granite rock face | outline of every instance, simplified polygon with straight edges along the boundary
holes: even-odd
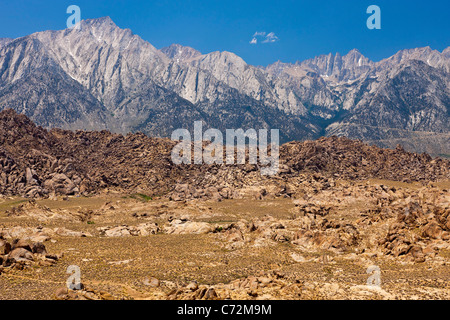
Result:
[[[153,136],[168,137],[175,128],[192,128],[194,120],[202,120],[206,127],[224,128],[280,128],[282,141],[314,139],[324,135],[339,135],[360,139],[386,148],[401,144],[410,151],[427,152],[434,155],[450,153],[449,113],[450,97],[449,86],[450,58],[449,49],[440,52],[427,47],[400,51],[391,57],[378,62],[371,61],[355,49],[345,55],[329,54],[293,64],[278,62],[263,68],[250,65],[232,52],[215,52],[203,54],[192,48],[175,44],[159,50],[127,29],[120,29],[109,17],[82,21],[80,30],[43,31],[18,39],[0,39],[0,109],[11,108],[28,116],[39,125],[50,128],[97,130],[106,129],[115,133],[142,132]]]

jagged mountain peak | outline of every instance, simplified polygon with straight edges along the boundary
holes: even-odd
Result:
[[[172,44],[171,46],[165,47],[159,50],[162,52],[168,57],[178,62],[183,62],[197,57],[202,55],[202,53],[195,49],[191,47],[178,44]]]
[[[372,66],[373,62],[362,54],[358,49],[353,49],[346,55],[342,58],[344,62],[344,68],[361,67],[368,66]]]
[[[432,52],[439,53],[437,50],[432,50],[431,47],[427,46],[425,47],[424,47],[405,49],[401,50],[394,55],[395,56],[405,57],[409,58],[411,56],[428,55],[432,53]]]
[[[248,65],[244,60],[244,59],[232,52],[226,51],[215,51],[210,53],[196,57],[195,61],[196,60],[200,61],[202,65],[206,63],[211,65],[211,67],[216,68],[220,66],[228,66],[228,70],[231,72],[233,70],[239,70],[243,71]],[[225,71],[227,70],[222,70]]]
[[[449,59],[448,54],[445,53],[445,49],[442,53],[437,50],[434,50],[428,46],[416,48],[404,49],[399,51],[391,57],[384,59],[377,63],[377,68],[380,69],[392,68],[397,65],[405,63],[409,60],[419,60],[424,62],[431,66],[445,71],[450,73],[450,63]]]
[[[361,54],[361,53],[357,48],[353,48],[355,49],[350,50],[348,54],[354,53]]]
[[[173,128],[184,127],[199,119],[218,128],[278,126],[288,140],[304,139],[332,133],[327,127],[344,120],[354,125],[345,127],[336,125],[336,133],[364,139],[384,139],[392,137],[381,129],[371,129],[367,133],[360,127],[373,119],[371,127],[427,130],[431,132],[447,132],[448,124],[445,120],[450,94],[446,88],[448,81],[450,47],[440,53],[428,47],[404,50],[380,63],[373,62],[355,48],[344,55],[331,53],[293,64],[278,61],[266,67],[253,67],[233,52],[217,51],[206,54],[188,46],[173,44],[159,50],[128,29],[121,29],[108,17],[82,20],[81,30],[44,31],[12,41],[0,39],[0,43],[10,43],[0,48],[0,109],[10,107],[29,116],[40,125],[48,127],[61,126],[68,128],[92,128],[99,123],[111,130],[124,133],[139,130],[149,134],[167,136]],[[414,98],[414,104],[421,107],[420,112],[412,115],[412,120],[397,112],[411,104],[409,95],[420,91],[424,94]],[[382,116],[375,108],[379,100],[391,113]],[[402,66],[409,69],[392,81]],[[422,137],[408,132],[399,134],[399,138],[413,136]],[[404,107],[393,108],[388,104],[391,100]],[[439,141],[435,150],[447,152]],[[431,73],[430,68],[444,70]],[[421,60],[423,65],[415,63],[411,60]],[[426,77],[428,73],[432,74],[434,80]]]
[[[81,20],[79,29],[75,28],[37,32],[23,38],[32,37],[51,46],[58,45],[65,47],[65,50],[69,50],[69,47],[78,46],[89,45],[93,39],[100,45],[104,43],[115,47],[119,47],[130,42],[133,38],[140,39],[137,35],[134,35],[130,29],[123,29],[119,27],[108,17],[104,17],[102,18]]]
[[[110,17],[102,17],[104,18],[92,19],[86,19],[81,22],[81,31],[83,32],[87,31],[91,33],[100,41],[101,40],[105,41],[109,43],[115,42],[123,40],[128,40],[135,36],[131,30],[125,28],[123,29],[117,26]],[[72,32],[79,32],[75,28]]]
[[[430,46],[424,46],[426,47],[422,47],[405,49],[399,51],[392,56],[386,59],[408,59],[421,58],[432,55],[438,55],[442,54],[437,50],[433,50]]]
[[[86,74],[93,70],[92,66],[98,63],[100,65],[95,70],[101,74],[106,74],[112,70],[107,71],[117,63],[121,64],[122,59],[126,59],[128,66],[138,69],[142,72],[146,73],[156,65],[164,65],[168,63],[167,57],[148,42],[136,35],[129,29],[122,29],[115,24],[109,16],[96,19],[87,19],[80,22],[81,28],[68,29],[56,31],[47,31],[35,33],[31,36],[46,44],[54,59],[60,62],[66,72],[72,77],[83,84],[87,84],[90,80],[86,78]],[[94,52],[102,52],[103,54],[95,55]]]
[[[343,55],[344,59],[346,57],[362,57],[366,58],[365,57],[359,50],[355,48],[355,49],[350,50],[344,57]]]
[[[357,79],[366,73],[370,67],[372,67],[374,63],[366,57],[357,49],[353,49],[345,55],[343,57],[339,52],[335,54],[321,55],[314,58],[299,62],[296,64],[306,69],[311,70],[321,75],[325,80],[337,83],[352,81]]]
[[[89,19],[82,20],[82,24],[91,26],[96,27],[118,27],[114,22],[109,16],[106,16],[104,17]]]
[[[264,70],[270,73],[270,74],[278,76],[279,75],[288,68],[293,66],[298,65],[298,63],[294,64],[285,63],[279,60],[275,62],[271,64],[270,64],[264,68],[261,68]]]

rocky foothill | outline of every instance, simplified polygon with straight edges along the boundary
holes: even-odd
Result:
[[[0,111],[0,194],[8,196],[19,195],[31,198],[50,197],[56,195],[89,195],[112,189],[128,192],[140,192],[151,195],[165,195],[174,200],[205,199],[226,199],[238,197],[241,189],[250,186],[267,187],[261,198],[272,188],[277,195],[290,193],[289,185],[305,178],[304,174],[317,174],[306,179],[320,180],[335,179],[363,180],[373,178],[397,181],[426,183],[450,178],[450,161],[439,158],[432,159],[429,155],[409,153],[399,147],[395,150],[379,148],[344,138],[330,137],[312,141],[288,143],[280,147],[280,168],[278,176],[262,177],[258,165],[174,165],[171,160],[171,150],[176,143],[167,139],[151,138],[139,133],[124,136],[104,131],[97,132],[53,130],[49,131],[34,125],[26,116],[17,114],[12,110]]]

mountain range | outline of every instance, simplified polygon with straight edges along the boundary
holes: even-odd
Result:
[[[38,32],[18,39],[0,38],[0,110],[10,108],[26,115],[36,123],[47,128],[56,127],[73,130],[107,130],[117,133],[142,132],[150,136],[169,137],[176,128],[193,128],[194,121],[203,120],[206,126],[224,130],[228,128],[280,129],[281,141],[316,139],[322,136],[346,136],[383,147],[394,147],[400,143],[406,150],[437,155],[450,155],[450,47],[440,52],[429,47],[403,50],[388,58],[375,63],[355,49],[343,56],[338,53],[325,55],[294,63],[277,62],[266,67],[252,66],[232,52],[215,52],[204,54],[192,48],[176,44],[159,50],[127,29],[121,29],[108,17],[81,21],[81,30],[73,29]]]

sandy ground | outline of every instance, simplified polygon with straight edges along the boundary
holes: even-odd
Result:
[[[295,227],[298,217],[298,200],[287,198],[257,200],[249,198],[220,201],[200,201],[176,202],[163,199],[151,199],[136,195],[110,193],[92,197],[75,197],[38,200],[30,206],[27,199],[15,198],[0,198],[0,229],[9,230],[13,228],[33,230],[38,227],[53,230],[59,228],[84,233],[87,237],[52,234],[44,243],[49,253],[61,255],[59,261],[50,267],[33,264],[23,270],[5,269],[0,276],[0,299],[54,299],[58,288],[65,287],[69,275],[65,272],[70,265],[79,266],[83,285],[112,299],[193,299],[186,288],[189,284],[216,290],[213,298],[226,299],[450,299],[450,252],[447,239],[433,256],[418,264],[405,256],[393,257],[367,245],[372,236],[385,234],[389,221],[376,223],[365,227],[357,225],[360,233],[358,244],[341,250],[325,249],[319,246],[306,246],[264,236],[264,232],[243,233],[243,239],[232,239],[224,230],[232,223],[262,221],[270,216],[271,222],[285,223],[287,232]],[[337,206],[331,194],[322,193],[312,197],[318,203],[330,202],[332,209],[327,217],[329,221],[357,222],[369,205],[365,199],[356,194],[341,199]],[[147,223],[156,224],[159,229],[154,234],[142,235],[106,236],[100,229],[104,227],[138,226]],[[185,232],[169,232],[170,222],[179,219],[212,226],[206,232],[194,228]],[[379,266],[381,286],[366,286],[369,275],[366,269],[371,266]],[[374,186],[382,183],[413,192],[421,186],[368,180],[365,185]],[[11,214],[11,208],[26,205],[21,213]],[[446,183],[435,187],[446,190]]]

